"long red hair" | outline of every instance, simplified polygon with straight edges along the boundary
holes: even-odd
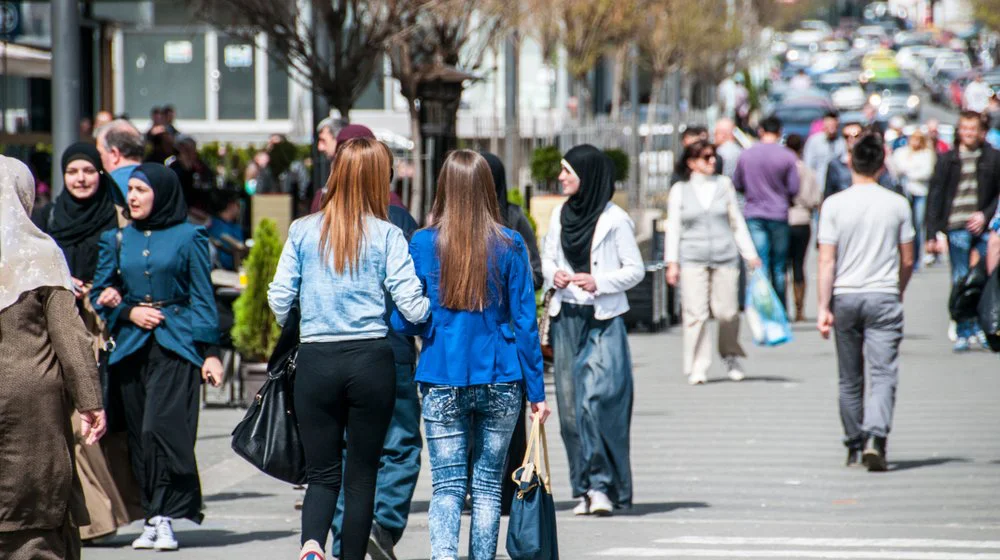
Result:
[[[392,155],[388,148],[378,140],[366,138],[357,138],[348,141],[339,148],[332,172],[327,182],[327,191],[323,201],[323,215],[319,249],[321,253],[339,275],[357,270],[367,233],[366,217],[373,216],[387,221]]]

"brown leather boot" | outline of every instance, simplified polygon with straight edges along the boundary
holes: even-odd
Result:
[[[801,322],[805,320],[804,311],[805,288],[806,289],[805,283],[794,283],[793,288],[794,288],[795,310],[795,322]]]

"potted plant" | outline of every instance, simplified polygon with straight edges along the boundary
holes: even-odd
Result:
[[[244,384],[244,395],[248,398],[253,398],[267,377],[267,361],[280,335],[280,329],[269,307],[267,299],[267,288],[275,274],[282,247],[275,222],[265,218],[258,224],[253,237],[254,243],[244,264],[247,281],[243,292],[233,304],[234,324],[231,332],[235,349],[241,355]]]

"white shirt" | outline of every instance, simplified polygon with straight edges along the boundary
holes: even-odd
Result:
[[[915,236],[910,207],[905,198],[875,183],[855,184],[825,200],[820,217],[818,237],[819,244],[836,246],[835,276],[833,286],[833,295],[857,293],[899,293],[899,245],[913,241]]]
[[[972,81],[966,87],[964,91],[963,98],[965,109],[968,110],[983,113],[988,107],[990,98],[992,91],[986,82],[979,81]]]
[[[644,263],[635,238],[634,224],[628,214],[610,201],[598,220],[592,243],[591,254],[591,273],[597,286],[597,292],[590,294],[596,320],[608,320],[621,315],[630,310],[625,292],[640,283],[645,276]],[[563,253],[561,238],[561,215],[563,203],[552,211],[549,229],[544,242],[542,254],[542,267],[546,287],[553,287],[555,273],[560,270],[573,274],[573,269]],[[567,288],[557,289],[549,305],[549,316],[558,316],[563,301],[570,303],[580,303],[586,300],[577,292],[583,292],[571,283]]]

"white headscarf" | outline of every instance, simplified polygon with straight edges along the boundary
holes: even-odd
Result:
[[[54,241],[35,226],[29,218],[34,202],[34,181],[28,168],[16,159],[0,156],[0,312],[17,302],[23,294],[40,287],[62,287],[71,290],[71,277],[63,253]]]

